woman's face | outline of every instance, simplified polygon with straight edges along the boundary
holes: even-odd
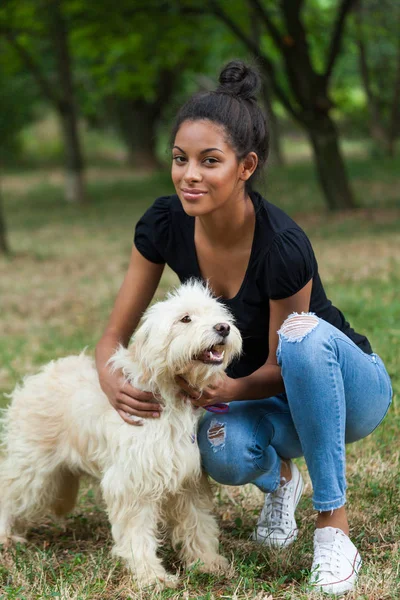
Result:
[[[200,216],[210,213],[243,195],[245,179],[243,177],[243,161],[239,161],[232,146],[226,141],[227,136],[223,127],[208,120],[198,120],[194,121],[184,121],[177,132],[172,151],[172,179],[178,196],[186,213],[192,216]]]

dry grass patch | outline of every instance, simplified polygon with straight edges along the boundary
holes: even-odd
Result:
[[[224,578],[199,574],[195,569],[184,573],[175,555],[166,544],[162,556],[170,570],[181,570],[181,584],[179,590],[149,591],[138,591],[124,567],[110,556],[111,538],[108,522],[91,484],[87,481],[82,487],[79,504],[67,521],[65,529],[50,521],[35,528],[31,533],[28,546],[3,551],[0,581],[3,585],[3,594],[7,588],[21,591],[19,596],[5,596],[5,598],[51,598],[57,592],[62,599],[77,598],[93,599],[146,598],[218,598],[290,600],[321,600],[326,596],[307,590],[307,578],[312,559],[312,535],[315,516],[311,506],[311,489],[308,485],[298,511],[300,534],[294,545],[285,550],[267,550],[250,541],[249,536],[254,526],[262,501],[262,494],[251,485],[236,488],[216,485],[215,492],[215,506],[220,519],[222,552],[231,559],[231,571]],[[361,510],[358,501],[372,480],[376,486],[385,485],[386,493],[394,493],[393,502],[399,503],[399,491],[395,489],[395,476],[398,472],[398,454],[384,461],[378,454],[372,452],[352,463],[349,470],[350,493],[349,512],[353,526],[352,535],[360,548],[364,563],[357,592],[346,596],[347,600],[383,600],[396,598],[400,588],[398,573],[399,546],[397,537],[398,523],[395,518],[383,520],[379,518],[379,508]],[[352,478],[355,473],[362,474],[358,481]],[[308,473],[300,465],[306,478]]]
[[[129,202],[130,192],[110,206],[102,200],[95,209],[79,214],[60,206],[50,197],[39,206],[43,221],[39,221],[34,204],[38,196],[24,195],[32,180],[27,179],[19,185],[16,177],[8,181],[13,206],[18,202],[18,218],[14,216],[11,238],[16,254],[12,260],[0,259],[1,312],[0,317],[0,390],[9,392],[21,377],[51,359],[80,351],[88,344],[90,353],[102,332],[128,264],[134,223],[143,209]],[[312,557],[312,539],[315,517],[311,502],[311,486],[303,463],[299,462],[308,483],[297,514],[301,532],[297,542],[285,552],[270,552],[248,541],[264,497],[253,485],[234,488],[215,486],[215,507],[220,519],[222,551],[233,563],[227,577],[212,577],[193,571],[181,573],[181,587],[177,590],[138,592],[121,564],[109,555],[112,543],[107,518],[92,486],[86,482],[82,487],[78,506],[68,519],[66,530],[50,520],[32,530],[28,546],[2,551],[0,566],[0,599],[112,600],[182,598],[193,599],[322,600],[323,595],[309,592],[306,584]],[[395,224],[400,221],[400,211],[368,211],[363,213],[329,216],[318,213],[298,219],[312,238],[328,293],[360,331],[367,332],[377,350],[388,363],[397,396],[399,388],[398,366],[400,361],[399,310],[400,279],[399,234]],[[348,505],[353,539],[360,549],[364,561],[357,593],[346,595],[346,600],[396,600],[400,597],[399,550],[400,528],[399,519],[400,493],[398,440],[399,410],[395,401],[389,415],[383,425],[369,438],[348,447]],[[166,269],[157,296],[161,296],[178,280]],[[181,569],[176,556],[166,544],[163,554],[164,561],[173,570]],[[52,175],[57,186],[61,180],[58,172]],[[140,195],[132,189],[132,199]]]

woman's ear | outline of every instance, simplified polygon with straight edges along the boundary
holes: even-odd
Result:
[[[254,152],[250,152],[247,156],[243,158],[240,164],[240,171],[239,176],[241,180],[246,181],[252,176],[257,167],[258,163],[258,155]]]

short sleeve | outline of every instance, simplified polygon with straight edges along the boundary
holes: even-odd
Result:
[[[273,300],[277,300],[289,297],[301,290],[313,277],[317,270],[317,264],[311,244],[305,233],[300,229],[292,228],[278,234],[273,241],[266,258],[266,270],[265,274],[269,298]]]
[[[165,255],[165,251],[168,242],[170,227],[170,206],[169,197],[162,197],[157,199],[149,209],[144,214],[137,223],[135,229],[134,242],[137,249],[146,259],[154,263],[161,264],[166,263]]]

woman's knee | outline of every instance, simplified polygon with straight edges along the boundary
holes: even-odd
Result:
[[[234,475],[231,463],[231,457],[226,448],[226,429],[227,425],[224,419],[215,417],[211,418],[207,415],[201,422],[198,433],[198,442],[201,455],[202,463],[204,470],[216,481],[223,484],[233,485],[232,480]]]
[[[265,420],[261,428],[255,424],[256,429],[250,428],[236,419],[227,419],[216,417],[205,417],[199,426],[198,439],[203,468],[216,482],[227,485],[242,485],[250,482],[262,472],[268,469],[268,465],[265,465],[268,447],[273,433],[272,426]]]
[[[317,355],[326,345],[330,337],[329,324],[312,313],[293,313],[284,322],[278,332],[279,338],[279,343],[277,353],[278,363],[281,367],[285,360],[292,361],[294,357],[303,364],[307,364],[307,361],[314,363]]]

